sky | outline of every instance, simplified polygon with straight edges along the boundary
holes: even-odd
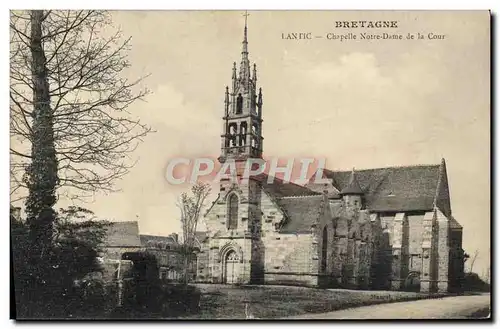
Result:
[[[479,251],[473,270],[481,274],[489,265],[490,231],[490,54],[489,13],[485,11],[471,12],[448,12],[250,11],[248,19],[249,60],[257,65],[258,83],[264,92],[263,119],[264,155],[284,158],[304,156],[327,159],[326,167],[330,169],[372,168],[422,164],[437,164],[445,157],[447,167],[453,216],[464,226],[463,248],[470,254]],[[179,212],[175,205],[177,197],[188,187],[170,185],[165,178],[165,166],[174,157],[219,156],[225,86],[231,83],[232,62],[240,62],[244,19],[240,11],[117,11],[112,14],[114,24],[132,39],[128,77],[135,78],[150,74],[143,84],[152,91],[144,102],[137,102],[130,106],[130,112],[157,131],[147,136],[133,155],[139,162],[117,185],[121,192],[95,196],[93,203],[86,205],[100,218],[120,221],[139,220],[140,233],[164,235],[180,230]],[[326,33],[383,33],[373,29],[335,29],[335,22],[340,20],[397,20],[398,28],[383,31],[405,35],[420,33],[426,37],[422,40],[326,40]],[[294,32],[307,32],[324,37],[310,40],[284,40],[281,35]],[[429,32],[446,36],[440,40],[427,39]],[[218,195],[216,188],[212,193],[211,201]]]

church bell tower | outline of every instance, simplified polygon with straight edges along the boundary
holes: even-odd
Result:
[[[225,90],[223,124],[221,138],[221,154],[218,160],[222,165],[230,169],[236,169],[236,173],[229,178],[225,177],[220,179],[220,191],[217,204],[220,209],[213,221],[217,225],[217,238],[220,250],[213,249],[212,254],[213,259],[219,259],[221,264],[221,272],[214,272],[220,282],[231,283],[262,282],[264,276],[263,271],[264,267],[263,246],[261,238],[262,216],[261,206],[262,188],[259,178],[251,177],[241,177],[250,159],[262,159],[263,146],[262,129],[262,91],[257,86],[257,69],[255,64],[251,66],[248,55],[247,24],[247,14],[245,13],[245,22],[241,56],[241,61],[238,71],[237,64],[233,62],[232,73],[232,82],[230,86],[226,86]]]
[[[242,45],[242,57],[238,73],[236,62],[233,63],[232,74],[232,83],[230,87],[226,86],[224,103],[225,107],[223,121],[223,129],[221,137],[221,154],[218,160],[222,163],[229,159],[239,162],[245,161],[250,158],[262,158],[263,145],[262,128],[262,91],[260,87],[257,91],[257,74],[256,63],[251,67],[248,55],[247,24],[247,13],[245,17],[244,35]]]

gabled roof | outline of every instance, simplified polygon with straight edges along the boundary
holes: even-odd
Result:
[[[380,212],[385,211],[427,211],[433,209],[440,173],[440,165],[419,165],[417,166],[394,167],[360,170],[356,170],[356,179],[364,194],[367,209]],[[351,175],[351,171],[332,171],[324,169],[324,174],[327,178],[331,179],[334,186],[341,191],[349,186],[350,179]]]
[[[141,243],[139,235],[139,229],[137,221],[128,221],[126,222],[111,222],[107,228],[107,232],[105,240],[106,241],[102,244],[106,247],[121,247],[119,246],[128,247],[140,247]]]
[[[461,229],[463,228],[453,216],[452,215],[449,221],[449,225],[451,229]]]
[[[323,195],[312,195],[314,196],[291,197],[287,197],[276,199],[279,205],[286,213],[287,218],[283,226],[280,230],[280,233],[311,233],[311,226],[315,224],[319,218],[323,199]]]

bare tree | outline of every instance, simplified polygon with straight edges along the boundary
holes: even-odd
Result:
[[[195,248],[197,227],[199,222],[201,211],[205,205],[205,202],[210,193],[211,189],[210,185],[199,182],[192,186],[190,195],[187,193],[182,193],[179,202],[177,204],[181,212],[181,221],[183,241],[182,250],[184,258],[184,282],[187,286],[189,268],[191,264],[191,256]]]
[[[26,204],[32,251],[35,260],[43,255],[45,251],[51,244],[55,218],[55,211],[53,207],[56,201],[56,186],[58,182],[57,169],[57,161],[55,151],[53,124],[53,112],[50,105],[50,99],[47,68],[42,39],[42,23],[44,16],[43,11],[33,11],[30,16],[31,33],[29,39],[29,48],[31,56],[31,62],[32,116],[31,135],[32,139],[31,150],[32,161],[27,168],[25,181],[29,191],[28,198]]]
[[[473,273],[473,267],[476,260],[478,256],[479,252],[480,251],[476,249],[473,256],[472,257],[470,263],[470,273]]]
[[[39,31],[34,31],[30,20],[31,12],[12,12],[10,20],[11,35],[10,64],[11,160],[11,194],[23,195],[22,190],[29,188],[28,167],[34,161],[33,146],[40,141],[34,121],[38,117],[36,92],[37,80],[32,79],[32,74],[42,63],[46,81],[44,106],[51,111],[50,125],[52,130],[58,177],[56,188],[65,187],[59,191],[70,197],[88,196],[99,190],[114,191],[113,183],[127,173],[134,162],[129,156],[141,140],[151,129],[128,112],[129,105],[142,98],[149,92],[141,87],[142,78],[131,80],[127,78],[129,63],[127,53],[130,48],[130,38],[124,39],[120,30],[113,28],[110,13],[103,11],[37,11]],[[34,54],[39,54],[39,62]]]

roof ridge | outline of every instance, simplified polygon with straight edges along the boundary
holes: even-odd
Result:
[[[265,181],[267,184],[273,184],[275,180],[282,184],[288,184],[300,187],[306,189],[311,190],[306,187],[307,186],[297,184],[292,182],[290,179],[290,181],[286,181],[278,177],[274,176],[264,173],[267,177],[271,177],[273,178],[273,182],[272,183],[268,183],[268,182],[267,178]],[[318,192],[310,191],[313,193],[317,193]]]
[[[431,167],[439,167],[441,166],[440,162],[439,164],[424,164],[404,165],[399,165],[383,167],[369,168],[362,169],[356,168],[357,172],[361,171],[378,170],[385,169],[406,168],[410,168]],[[333,173],[336,173],[343,172],[341,173],[350,172],[353,170],[341,170],[323,169]]]
[[[138,223],[138,220],[124,221],[115,221],[103,219],[104,220],[99,220],[102,221],[107,221],[113,224],[118,223]]]
[[[279,200],[284,199],[291,199],[304,198],[308,198],[312,197],[321,198],[323,197],[323,194],[318,194],[314,195],[315,194],[311,195],[300,195],[286,196],[277,198],[275,198]]]
[[[444,159],[443,159],[440,164],[439,168],[438,179],[436,186],[436,188],[433,202],[433,206],[436,207],[437,207],[437,200],[439,196],[439,193],[441,186],[443,178],[444,169],[444,162],[443,164]]]
[[[173,236],[169,235],[163,235],[147,234],[139,234],[139,236],[143,236],[158,237],[170,238]]]

